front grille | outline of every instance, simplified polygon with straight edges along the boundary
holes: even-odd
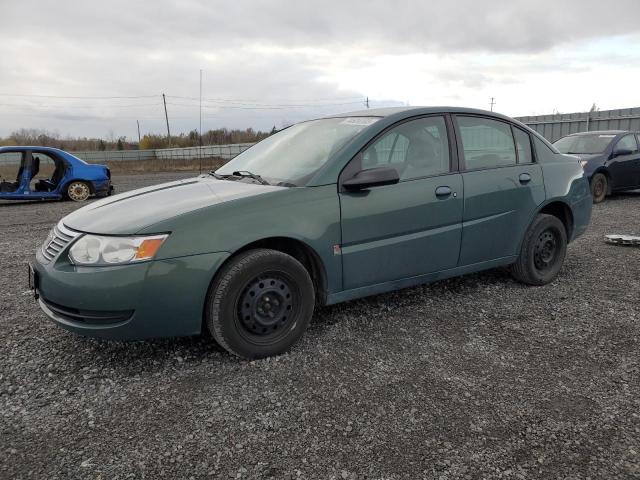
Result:
[[[42,254],[47,261],[51,261],[73,240],[80,235],[80,232],[73,231],[65,227],[61,220],[50,232],[42,247]]]

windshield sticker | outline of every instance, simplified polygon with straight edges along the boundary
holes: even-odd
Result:
[[[617,135],[599,135],[599,138],[613,138]]]
[[[379,118],[363,117],[350,117],[344,119],[340,124],[348,125],[365,126],[371,125],[380,119]]]

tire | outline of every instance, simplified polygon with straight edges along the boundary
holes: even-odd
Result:
[[[599,203],[605,200],[606,196],[608,192],[608,178],[602,173],[596,173],[592,178],[590,184],[591,193],[593,198],[593,203]]]
[[[207,295],[205,310],[207,327],[218,344],[234,355],[248,359],[264,358],[286,352],[301,338],[307,327],[313,314],[315,302],[315,293],[312,280],[304,266],[293,257],[278,251],[266,249],[256,249],[245,252],[230,260],[214,278]]]
[[[511,268],[512,276],[517,280],[526,284],[538,286],[548,284],[557,277],[565,259],[567,246],[567,234],[564,224],[555,216],[544,214],[538,214],[527,230],[525,234],[520,253],[516,261]]]
[[[66,193],[68,198],[73,201],[78,202],[86,201],[89,197],[91,193],[91,189],[87,183],[82,181],[73,181],[68,185],[66,189]]]

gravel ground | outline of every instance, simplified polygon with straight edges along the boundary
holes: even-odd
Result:
[[[26,290],[26,262],[43,241],[50,226],[78,206],[70,202],[0,204],[0,306],[0,478],[140,478],[408,479],[501,478],[600,479],[640,477],[640,248],[610,246],[602,243],[604,233],[640,233],[640,194],[626,194],[595,206],[590,231],[569,247],[566,263],[556,283],[535,289],[517,284],[501,269],[320,309],[302,342],[288,355],[247,363],[220,352],[206,339],[194,338],[125,343],[91,340],[66,332],[47,320]],[[178,173],[114,178],[119,191],[186,176]]]

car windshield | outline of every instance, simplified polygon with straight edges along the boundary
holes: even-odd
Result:
[[[607,147],[615,137],[617,135],[611,134],[594,134],[592,135],[577,135],[564,137],[555,142],[554,145],[562,154],[598,154],[604,152]]]
[[[233,176],[235,172],[238,178],[253,178],[257,176],[274,185],[301,186],[328,161],[331,155],[337,151],[358,133],[368,126],[378,121],[380,117],[347,117],[322,119],[296,124],[270,136],[239,155],[216,171],[215,176]]]

